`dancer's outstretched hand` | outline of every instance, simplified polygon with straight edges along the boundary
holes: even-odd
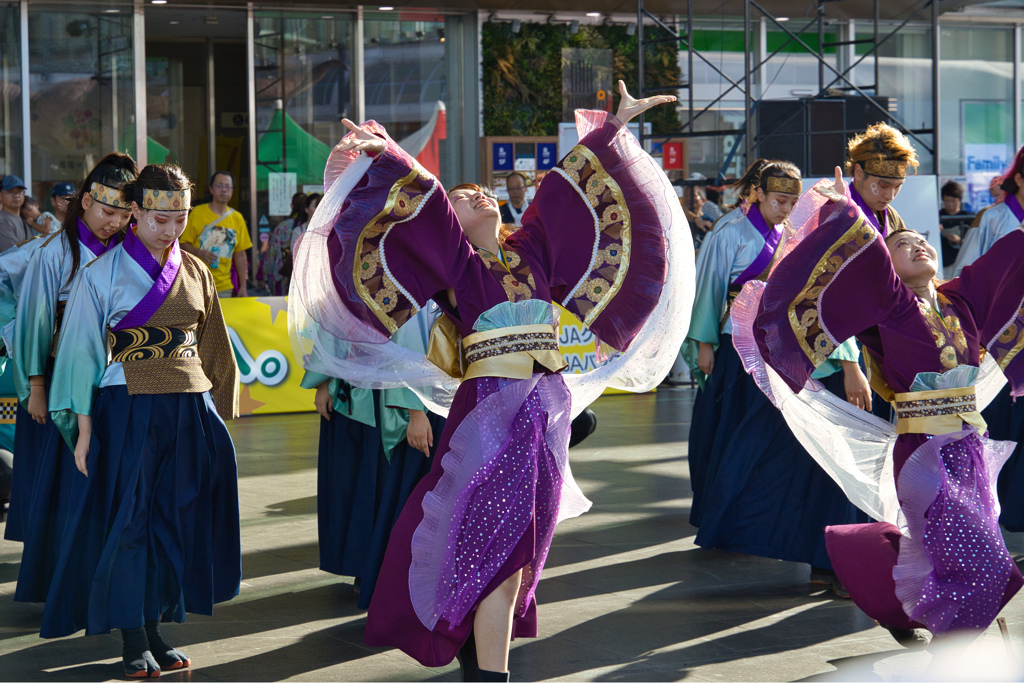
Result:
[[[835,179],[833,189],[837,194],[845,196],[847,193],[847,187],[843,175],[842,170],[839,166],[835,166]]]
[[[386,144],[384,140],[378,137],[363,127],[359,126],[349,119],[346,118],[341,121],[351,132],[355,133],[355,137],[345,139],[334,148],[339,151],[352,150],[365,152],[371,155],[375,155],[383,152]]]
[[[643,112],[657,105],[677,101],[675,96],[664,95],[654,96],[638,100],[634,98],[629,94],[623,81],[619,80],[618,85],[621,98],[616,117],[624,123]]]

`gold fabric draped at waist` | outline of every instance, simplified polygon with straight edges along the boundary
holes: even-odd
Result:
[[[978,410],[975,387],[970,387],[941,390],[896,393],[894,406],[897,414],[897,434],[919,434],[942,435],[961,431],[965,422],[984,432],[988,427]]]
[[[532,376],[536,364],[551,372],[558,372],[567,366],[559,350],[555,326],[542,324],[507,327],[469,335],[458,343],[453,323],[442,316],[435,325],[431,333],[427,357],[436,365],[452,376],[466,380],[477,377],[502,377],[516,379],[526,379]]]

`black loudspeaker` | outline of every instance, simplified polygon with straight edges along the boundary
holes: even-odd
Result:
[[[759,157],[792,161],[808,176],[831,176],[835,166],[842,166],[845,161],[845,148],[849,138],[878,122],[891,123],[891,117],[884,113],[867,98],[857,96],[788,100],[763,100],[757,104],[757,148]],[[889,98],[874,98],[874,102],[887,112],[889,104]]]
[[[776,159],[790,161],[803,169],[806,162],[807,128],[807,118],[803,100],[763,100],[758,104],[757,115],[759,156],[768,159]]]

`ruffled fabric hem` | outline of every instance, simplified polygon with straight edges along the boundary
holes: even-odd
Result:
[[[933,634],[941,635],[953,630],[982,630],[990,624],[1004,602],[1004,594],[1013,574],[1014,564],[1005,545],[998,525],[999,505],[994,493],[999,471],[1012,453],[1015,443],[987,440],[974,428],[940,436],[928,440],[909,457],[900,474],[898,488],[907,527],[893,572],[897,596],[910,620],[924,623]]]
[[[441,462],[444,472],[437,484],[422,500],[423,518],[412,537],[412,563],[408,574],[411,604],[423,625],[432,631],[441,619],[455,627],[476,607],[485,588],[507,561],[532,521],[535,525],[536,553],[523,574],[515,614],[524,615],[531,602],[557,523],[585,512],[591,505],[573,479],[568,463],[569,397],[560,376],[538,374],[527,380],[498,380],[500,389],[481,400],[459,425]]]

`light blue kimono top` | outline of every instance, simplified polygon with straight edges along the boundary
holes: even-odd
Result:
[[[16,391],[22,403],[26,403],[30,393],[30,377],[45,374],[53,348],[58,302],[67,300],[71,289],[72,255],[68,246],[66,233],[61,231],[48,237],[35,240],[25,245],[24,254],[29,257],[21,275],[20,287],[16,294],[16,306],[10,354],[14,362]],[[78,275],[107,248],[90,234],[91,239],[79,240],[80,255]],[[89,230],[84,224],[79,223],[80,230]]]
[[[700,386],[703,387],[706,377],[697,364],[699,343],[709,343],[717,352],[721,335],[732,335],[732,322],[728,314],[728,293],[730,285],[752,265],[764,248],[766,240],[738,206],[722,217],[704,239],[697,258],[696,293],[692,311],[690,325],[682,351],[683,356]],[[855,340],[851,338],[837,348],[829,360],[815,370],[814,378],[826,377],[841,369],[838,360],[858,361],[859,353]]]
[[[81,269],[71,285],[62,327],[68,334],[60,334],[49,398],[49,409],[53,418],[70,443],[75,441],[66,435],[77,433],[77,414],[92,415],[98,387],[127,385],[122,363],[109,361],[107,329],[115,326],[147,295],[156,280],[120,245]]]
[[[33,255],[43,244],[47,240],[36,238],[12,247],[0,254],[0,329],[0,333],[8,356],[13,348],[13,331],[17,303],[20,293],[26,269]]]
[[[953,277],[959,277],[963,268],[971,264],[992,247],[997,240],[1021,226],[1021,222],[1014,214],[1012,209],[1004,201],[992,206],[984,213],[978,226],[968,230],[954,265]]]

